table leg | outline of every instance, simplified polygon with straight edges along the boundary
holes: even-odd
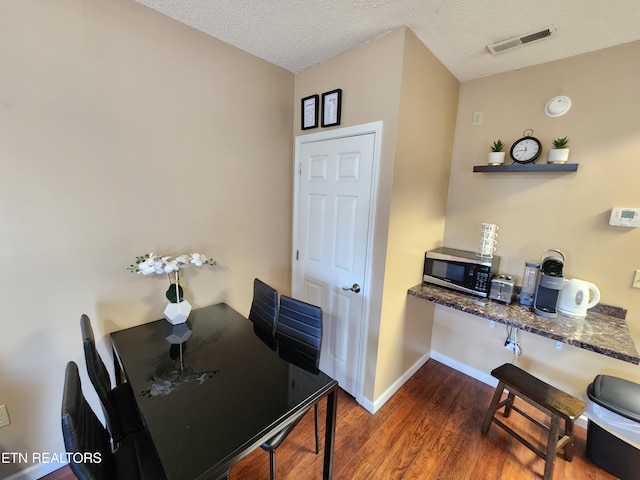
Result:
[[[336,386],[327,397],[326,424],[325,434],[324,457],[323,480],[331,480],[333,473],[333,460],[335,435],[338,389]]]
[[[121,365],[116,353],[115,350],[112,350],[113,357],[114,363],[114,367],[115,381],[116,385],[120,385],[120,384],[124,383],[124,373],[121,367]]]

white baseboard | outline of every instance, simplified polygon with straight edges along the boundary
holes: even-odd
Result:
[[[4,480],[37,480],[65,466],[66,464],[59,463],[53,462],[55,463],[45,463],[35,464],[5,478]]]
[[[439,352],[432,350],[431,353],[431,358],[464,374],[495,388],[498,382],[496,378],[479,370],[473,368],[465,364],[439,353]]]
[[[360,403],[366,410],[373,414],[383,406],[402,386],[410,377],[425,364],[430,357],[429,351],[427,352],[417,361],[400,377],[377,398],[373,402],[369,399],[363,399]]]
[[[372,414],[375,413],[374,410],[374,402],[372,402],[369,398],[365,398],[363,397],[358,400],[358,403],[370,413]]]

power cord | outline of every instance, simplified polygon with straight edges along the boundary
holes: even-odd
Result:
[[[504,345],[506,349],[512,352],[514,356],[512,363],[517,364],[517,360],[519,356],[522,352],[520,345],[518,341],[518,333],[519,329],[515,327],[515,333],[512,326],[507,326],[507,338]]]

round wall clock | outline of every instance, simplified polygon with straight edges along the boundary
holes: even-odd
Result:
[[[524,164],[533,162],[538,158],[542,151],[541,142],[536,138],[532,136],[534,130],[528,129],[523,132],[523,137],[514,142],[510,150],[510,157],[517,163]]]

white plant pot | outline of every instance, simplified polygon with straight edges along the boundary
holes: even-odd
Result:
[[[490,152],[488,158],[488,164],[491,165],[500,165],[504,163],[505,157],[505,152]]]
[[[177,325],[186,322],[188,318],[192,308],[189,302],[185,300],[181,302],[177,303],[168,303],[164,311],[164,315],[166,320],[173,325]]]
[[[566,163],[568,159],[570,149],[566,148],[564,149],[549,149],[547,153],[547,163],[552,164],[559,164]]]

